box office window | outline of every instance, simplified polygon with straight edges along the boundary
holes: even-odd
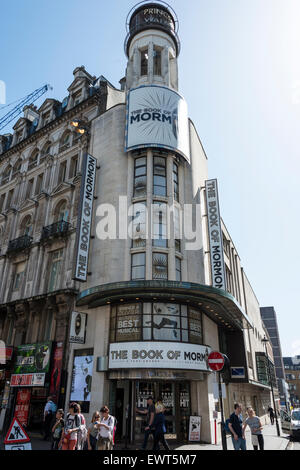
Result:
[[[148,303],[123,304],[111,307],[110,342],[143,341],[154,341],[187,342],[197,344],[203,344],[202,313],[197,309],[189,308],[185,305],[166,303]]]

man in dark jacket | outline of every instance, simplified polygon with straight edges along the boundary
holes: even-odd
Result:
[[[154,428],[154,440],[153,451],[155,451],[159,450],[159,442],[161,442],[165,450],[169,450],[169,447],[165,439],[166,427],[165,422],[164,409],[163,405],[160,404],[156,406],[156,412],[153,424]]]
[[[142,448],[142,450],[146,450],[149,436],[153,433],[152,427],[155,415],[155,408],[153,398],[152,396],[149,396],[147,400],[147,410],[139,410],[137,407],[136,411],[137,413],[147,415],[147,425],[145,428],[145,433],[144,440]]]
[[[234,449],[235,450],[246,450],[246,442],[245,437],[244,430],[242,425],[243,423],[241,415],[242,411],[242,406],[239,402],[234,405],[234,413],[231,414],[230,419],[228,426],[232,434],[232,441]]]

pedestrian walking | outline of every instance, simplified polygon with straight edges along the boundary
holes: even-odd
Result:
[[[62,409],[58,409],[56,413],[56,419],[55,423],[52,428],[52,450],[59,450],[59,444],[61,440],[62,434],[64,427],[64,418],[63,420],[64,415],[64,411]]]
[[[268,409],[269,414],[271,423],[271,425],[274,425],[274,411],[272,407],[271,408],[271,404]]]
[[[93,413],[93,414],[91,423],[88,428],[87,439],[88,446],[88,450],[97,450],[97,443],[99,431],[97,424],[100,424],[100,419],[101,419],[99,410]]]
[[[76,450],[77,438],[77,434],[80,428],[80,419],[78,415],[79,409],[77,403],[71,403],[69,407],[69,412],[65,420],[65,424],[61,440],[59,446],[61,446],[63,450]]]
[[[87,434],[86,421],[84,416],[81,412],[81,408],[80,404],[77,404],[78,408],[78,416],[80,420],[80,427],[78,432],[76,448],[78,450],[82,450],[87,449]]]
[[[241,415],[242,411],[242,406],[239,402],[234,405],[234,411],[230,416],[229,423],[228,421],[228,426],[232,434],[232,439],[234,450],[246,450],[246,442],[242,424],[243,423]]]
[[[150,434],[152,434],[154,439],[153,424],[155,416],[155,408],[154,401],[152,396],[147,397],[147,410],[142,410],[136,409],[137,414],[142,414],[147,415],[146,422],[145,432],[144,437],[144,441],[142,446],[142,450],[146,450],[148,441]]]
[[[114,421],[114,417],[109,414],[109,409],[107,406],[103,406],[100,410],[101,417],[100,422],[96,425],[99,430],[97,446],[97,450],[112,450],[113,446],[113,437]]]
[[[243,433],[245,433],[245,428],[246,430],[247,424],[250,428],[251,432],[251,436],[253,448],[254,450],[258,450],[258,445],[260,450],[264,450],[264,440],[262,432],[262,424],[258,416],[256,416],[254,411],[253,408],[249,407],[247,411],[248,413],[248,418],[247,418],[243,427]]]
[[[47,398],[47,402],[44,408],[44,415],[43,419],[44,427],[44,440],[48,440],[50,436],[52,424],[52,422],[54,418],[57,407],[53,400],[53,399],[52,395]]]
[[[169,447],[167,441],[165,440],[166,426],[165,418],[164,413],[164,407],[162,404],[158,404],[157,406],[156,404],[154,423],[153,421],[154,431],[154,440],[153,451],[158,451],[159,449],[159,443],[161,442],[165,450],[169,450]]]

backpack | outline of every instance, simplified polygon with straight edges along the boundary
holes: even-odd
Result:
[[[78,434],[78,439],[77,446],[79,450],[82,450],[84,447],[84,445],[87,440],[87,434],[88,432],[86,427],[85,422],[83,415],[79,414],[78,417],[80,422]]]
[[[109,421],[108,424],[110,424],[111,417],[114,421],[114,424],[112,434],[112,444],[115,445],[115,440],[117,425],[117,420],[114,416],[110,415]]]
[[[50,409],[53,414],[56,413],[57,407],[55,403],[51,401],[51,408]]]
[[[226,420],[224,424],[224,427],[226,434],[231,435],[232,435],[231,430],[230,432],[229,426],[228,426],[230,422],[230,418],[226,419]]]

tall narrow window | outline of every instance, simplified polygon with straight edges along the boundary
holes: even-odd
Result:
[[[181,271],[181,259],[177,257],[176,258],[176,281],[180,281],[179,282],[182,280]]]
[[[179,193],[178,176],[178,166],[174,161],[173,166],[173,190],[174,200],[178,202],[179,202]]]
[[[175,206],[174,215],[174,225],[175,245],[175,249],[176,251],[181,252],[181,248],[182,230],[182,215],[181,211],[179,207]]]
[[[138,197],[146,195],[147,181],[147,166],[146,157],[135,158],[134,177],[134,192],[133,196]]]
[[[57,250],[52,253],[51,265],[50,268],[49,287],[49,291],[51,292],[57,290],[59,285],[59,276],[60,274],[63,257],[63,250]]]
[[[65,161],[61,163],[59,169],[58,183],[64,182],[65,181],[66,173],[66,166],[67,162]]]
[[[4,172],[2,176],[2,184],[5,184],[10,181],[11,174],[12,170],[12,167],[10,166],[8,166],[6,170]]]
[[[144,49],[146,50],[141,51],[141,76],[145,76],[148,75],[148,49]]]
[[[14,190],[13,189],[9,191],[6,204],[6,209],[7,211],[10,207],[12,202]]]
[[[161,60],[161,49],[157,48],[159,47],[154,46],[153,55],[153,63],[154,75],[159,75],[160,77],[162,73]]]
[[[30,158],[29,157],[28,167],[28,171],[29,171],[35,167],[36,167],[38,163],[39,151],[37,150],[35,150],[32,154]]]
[[[134,280],[144,280],[145,278],[145,267],[146,255],[143,251],[143,253],[137,253],[132,255],[131,260],[131,279]]]
[[[12,344],[13,335],[14,329],[14,324],[15,322],[13,318],[9,320],[9,326],[6,341],[8,345]]]
[[[14,285],[13,289],[17,291],[20,287],[22,283],[24,275],[26,263],[25,262],[21,262],[16,265],[15,276],[14,281]]]
[[[53,311],[51,310],[49,310],[47,315],[45,329],[44,340],[46,341],[51,340],[51,336],[53,321]]]
[[[32,179],[28,181],[26,191],[25,199],[30,198],[32,194],[32,190],[34,181],[34,179]]]
[[[2,194],[0,197],[0,214],[4,208],[5,194]]]
[[[63,221],[67,222],[68,220],[69,211],[68,211],[67,207],[67,203],[64,201],[57,207],[56,212],[56,217],[57,221]]]
[[[80,102],[82,98],[81,99],[82,95],[82,91],[80,90],[74,94],[73,97],[73,105],[74,107],[78,105]]]
[[[72,178],[76,176],[78,167],[78,156],[76,156],[71,159],[71,163],[69,173],[69,178]]]
[[[146,206],[145,202],[141,202],[134,204],[133,208],[132,235],[132,247],[137,248],[146,246]]]
[[[153,242],[153,246],[158,247],[167,247],[167,204],[156,201],[153,204],[152,209],[153,231],[153,236],[152,234]]]
[[[167,194],[166,181],[166,159],[163,157],[159,157],[155,156],[154,158],[153,171],[153,194],[155,195],[162,196],[166,196]]]
[[[39,175],[38,174],[36,185],[35,191],[35,195],[37,195],[41,193],[42,188],[43,178],[44,174],[43,173]]]
[[[167,254],[159,253],[153,253],[152,258],[152,275],[153,279],[168,279],[168,256]]]

